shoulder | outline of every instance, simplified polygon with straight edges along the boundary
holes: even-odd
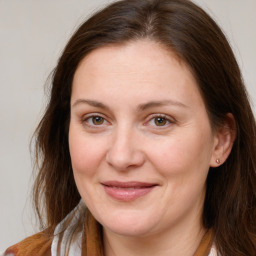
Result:
[[[20,242],[8,248],[3,255],[4,256],[46,256],[51,255],[51,250],[52,236],[49,232],[45,231],[43,231],[32,236],[28,237]]]

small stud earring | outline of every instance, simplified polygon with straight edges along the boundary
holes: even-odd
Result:
[[[220,164],[220,160],[218,159],[216,159],[216,163],[219,164]]]

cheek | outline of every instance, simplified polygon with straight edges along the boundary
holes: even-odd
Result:
[[[194,171],[199,172],[208,172],[212,151],[212,141],[211,137],[209,133],[199,133],[194,131],[190,132],[183,131],[180,136],[174,136],[166,139],[158,143],[155,143],[148,154],[150,159],[157,166],[159,171],[164,175],[171,175],[188,174]]]
[[[96,140],[93,138],[87,136],[83,133],[76,132],[72,129],[70,129],[69,136],[69,146],[73,170],[75,175],[89,175],[87,176],[93,175],[95,171],[101,162],[101,160],[104,155],[104,149],[103,143],[98,140]]]

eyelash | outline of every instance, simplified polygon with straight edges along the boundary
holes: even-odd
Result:
[[[93,123],[93,118],[101,118],[102,121],[103,119],[103,123],[108,122],[105,117],[104,117],[99,114],[91,114],[93,115],[83,117],[81,121],[83,125],[84,123],[87,126],[95,128],[99,128],[104,124],[98,124],[100,125],[94,124]],[[91,122],[88,121],[91,120]]]
[[[154,122],[154,124],[153,126],[158,128],[163,129],[176,122],[175,121],[175,120],[164,114],[153,114],[148,117],[146,122],[142,125],[146,126],[150,126],[150,122]],[[106,119],[106,118],[99,114],[91,114],[93,115],[83,117],[81,121],[82,123],[89,127],[96,128],[101,128],[106,122],[109,123]],[[104,122],[97,125],[98,124],[93,124],[93,118],[99,118]],[[162,125],[156,125],[156,120],[157,118],[161,118],[163,122],[166,122]],[[92,121],[89,121],[90,120]]]
[[[170,125],[176,122],[175,121],[175,120],[169,116],[164,114],[154,114],[149,116],[148,121],[146,121],[145,126],[148,126],[150,122],[154,122],[154,127],[157,127],[157,129],[163,129],[169,127],[169,125]],[[164,122],[167,122],[162,125],[156,125],[156,119],[159,118],[163,119]]]

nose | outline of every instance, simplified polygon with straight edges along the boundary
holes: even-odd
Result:
[[[125,171],[130,169],[139,167],[143,165],[145,161],[145,155],[142,149],[141,145],[138,140],[138,136],[136,136],[136,132],[131,129],[124,128],[126,129],[120,129],[113,134],[112,142],[106,155],[106,160],[108,164],[114,168],[119,171]]]

